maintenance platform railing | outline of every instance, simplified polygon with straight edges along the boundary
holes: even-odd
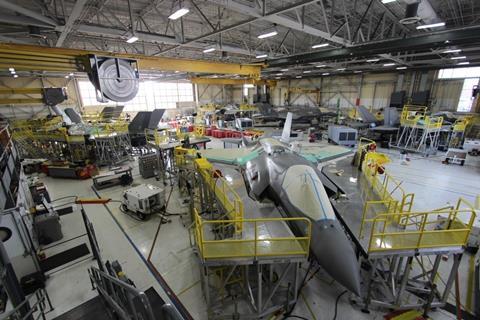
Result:
[[[306,218],[271,218],[249,219],[225,220],[205,220],[199,215],[197,210],[194,208],[194,218],[195,222],[194,229],[195,240],[202,260],[246,258],[257,260],[260,258],[273,257],[286,257],[297,256],[307,258],[309,254],[309,250],[311,238],[311,221]],[[303,224],[303,229],[307,231],[305,236],[275,237],[265,237],[259,230],[260,226],[268,229],[268,225],[280,224],[290,223]],[[237,224],[237,223],[253,229],[253,234],[248,235],[244,234],[242,238],[220,239],[209,239],[210,231],[221,225]]]
[[[419,250],[425,249],[438,248],[461,247],[466,245],[471,230],[476,217],[476,213],[474,207],[464,199],[460,198],[455,208],[425,212],[391,213],[379,214],[373,220],[369,244],[368,249],[369,253],[382,251]],[[401,225],[406,227],[403,231],[388,227],[396,221],[402,221]]]
[[[195,168],[201,177],[203,182],[214,194],[216,198],[225,211],[230,220],[234,225],[235,229],[235,233],[240,234],[243,229],[244,208],[242,199],[232,187],[228,183],[226,179],[222,177],[220,173],[214,170],[213,165],[205,159],[195,159]]]
[[[377,213],[395,213],[393,212],[407,213],[411,211],[414,203],[414,193],[407,193],[401,185],[402,183],[386,172],[383,165],[390,161],[387,156],[381,153],[373,152],[368,152],[365,156],[362,166],[362,171],[369,186],[367,188],[367,200],[365,201],[362,216],[362,221],[359,235],[362,236],[366,222],[372,222]],[[400,220],[396,222],[400,223]]]
[[[400,121],[401,126],[416,127],[421,127],[427,129],[437,129],[441,128],[443,121],[443,117],[434,117],[426,115],[427,107],[423,106],[405,105],[402,110]]]

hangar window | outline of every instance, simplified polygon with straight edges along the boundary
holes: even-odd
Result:
[[[472,107],[473,99],[472,93],[474,86],[479,85],[480,75],[480,67],[470,67],[468,68],[457,68],[441,69],[438,74],[438,79],[464,79],[462,89],[461,88],[457,109],[458,112],[470,112]]]
[[[439,70],[438,77],[438,79],[451,79],[472,78],[478,78],[480,75],[480,67],[468,67],[466,68],[455,68],[443,69]]]
[[[139,90],[135,98],[128,102],[124,103],[109,102],[107,103],[99,103],[96,99],[95,89],[94,88],[90,81],[84,80],[77,81],[83,106],[110,105],[124,105],[126,111],[147,111],[159,108],[170,109],[176,108],[178,102],[189,102],[194,101],[192,84],[185,82],[166,82],[146,81],[140,82]]]

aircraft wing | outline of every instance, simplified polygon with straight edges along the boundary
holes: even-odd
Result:
[[[353,154],[353,150],[345,147],[333,145],[327,146],[302,146],[299,154],[307,160],[315,164],[321,163],[343,157],[347,155]]]
[[[241,148],[235,149],[212,149],[198,150],[197,152],[204,158],[211,162],[216,163],[220,163],[232,165],[237,165],[241,166],[246,164],[250,160],[255,158],[259,155],[259,151],[248,148]]]

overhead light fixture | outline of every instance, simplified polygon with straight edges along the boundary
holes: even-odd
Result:
[[[460,49],[448,49],[450,50],[446,50],[441,53],[445,53],[443,54],[451,53],[457,53],[463,51]]]
[[[364,71],[359,70],[355,70],[354,73],[361,73]]]
[[[74,75],[73,71],[72,73],[69,73],[69,76],[74,76]]]
[[[263,39],[275,36],[279,33],[278,32],[276,28],[276,25],[274,24],[273,28],[270,28],[266,30],[266,32],[261,34],[257,36],[257,38],[262,39]]]
[[[461,62],[457,63],[457,65],[468,65],[471,63],[469,62]]]
[[[171,14],[171,15],[167,17],[172,20],[176,20],[181,17],[189,13],[189,9],[187,8],[179,8],[178,10]]]
[[[179,73],[181,71],[176,70],[175,73]]]
[[[315,66],[318,68],[322,68],[327,66],[323,64],[324,65],[319,65]]]
[[[322,76],[327,76],[331,74],[327,72],[328,73],[322,73]]]
[[[404,66],[400,66],[402,67],[398,67],[395,69],[400,70],[404,70],[408,68]]]
[[[15,69],[12,67],[11,66],[8,70],[11,72],[15,72]]]
[[[13,74],[14,79],[15,78],[18,78],[18,74]]]
[[[311,70],[306,70],[304,71],[302,72],[304,73],[311,73]]]
[[[382,0],[382,3],[385,4],[390,3],[395,1],[397,0]]]
[[[457,60],[466,59],[466,56],[455,56],[457,57],[452,57],[449,59],[453,60]]]
[[[395,66],[395,63],[386,63],[382,65],[385,67]]]
[[[297,80],[298,79],[302,78],[302,76],[296,76]]]
[[[289,71],[289,69],[282,69],[279,71],[285,72]]]
[[[216,50],[214,47],[209,48],[205,49],[204,48],[203,53],[208,53],[212,52]]]
[[[15,70],[9,72],[12,74],[12,75],[17,73],[16,72]]]
[[[315,49],[329,46],[329,43],[323,43],[321,44],[317,44],[312,46],[312,49]]]
[[[377,62],[381,59],[374,58],[376,59],[369,59],[365,61],[369,62]]]
[[[282,78],[280,77],[275,77],[275,79],[279,80],[280,79]]]
[[[340,68],[336,69],[336,71],[344,71],[347,69],[343,68]]]
[[[278,32],[274,30],[275,31],[273,31],[259,35],[258,36],[259,39],[263,39],[275,36],[279,33]]]
[[[130,44],[135,42],[139,40],[139,38],[137,36],[133,35],[125,41],[128,43],[130,43]]]
[[[417,30],[424,29],[439,27],[445,26],[445,22],[441,22],[437,23],[429,24],[425,25],[421,25],[416,27]]]
[[[279,76],[283,75],[283,73],[282,73],[278,73],[274,75]]]
[[[257,59],[267,58],[268,56],[268,54],[260,54],[262,55],[257,55],[256,58]]]
[[[64,77],[68,79],[69,77],[69,75],[67,75]]]

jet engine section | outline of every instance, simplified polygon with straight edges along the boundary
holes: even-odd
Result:
[[[100,102],[108,102],[108,100],[119,102],[126,102],[132,100],[138,92],[139,88],[139,77],[137,60],[120,58],[98,56],[89,54],[90,68],[88,72],[89,78],[96,90],[97,100]]]

